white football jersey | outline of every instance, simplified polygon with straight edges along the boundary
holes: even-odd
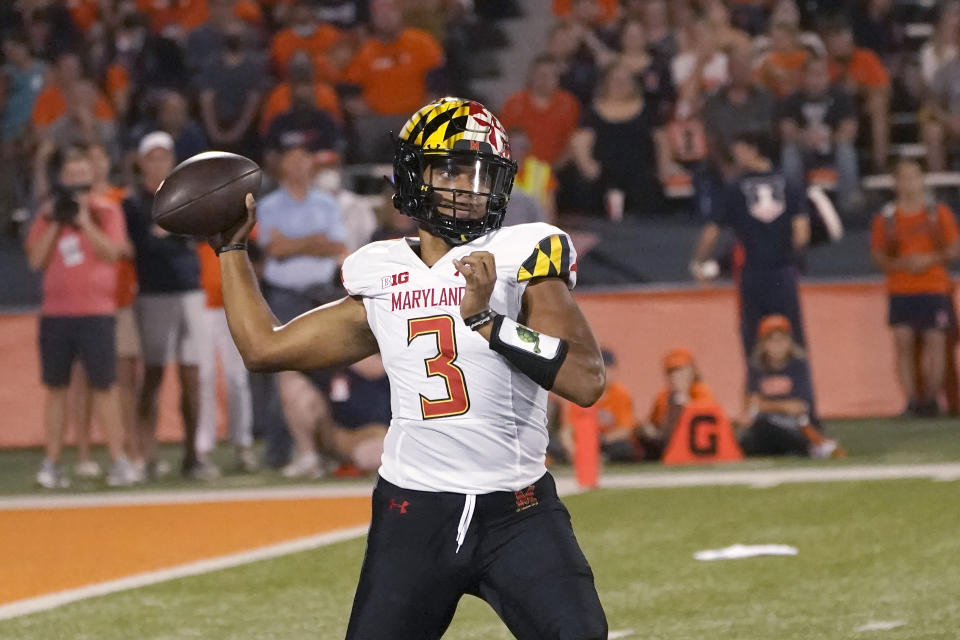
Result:
[[[568,235],[553,225],[534,223],[499,229],[450,251],[429,268],[411,246],[412,238],[370,243],[353,253],[343,264],[343,281],[349,295],[362,296],[370,326],[377,340],[391,387],[392,420],[384,444],[380,475],[395,485],[416,490],[479,494],[497,491],[514,491],[530,485],[545,473],[547,392],[513,366],[504,357],[489,348],[489,342],[463,324],[459,310],[466,283],[452,262],[474,251],[488,251],[495,256],[497,280],[489,305],[493,310],[516,320],[521,310],[521,299],[529,279],[557,275],[573,287],[576,280],[576,254]]]

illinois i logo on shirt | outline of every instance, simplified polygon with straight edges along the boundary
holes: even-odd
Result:
[[[742,188],[750,215],[759,220],[766,223],[772,222],[785,212],[786,208],[785,187],[783,179],[778,177],[773,178],[749,179],[742,180]]]

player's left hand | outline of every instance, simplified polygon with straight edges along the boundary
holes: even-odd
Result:
[[[466,290],[461,302],[461,316],[465,318],[485,310],[489,307],[489,301],[496,282],[496,273],[495,260],[492,253],[484,251],[475,251],[459,260],[454,258],[453,263],[466,280]]]

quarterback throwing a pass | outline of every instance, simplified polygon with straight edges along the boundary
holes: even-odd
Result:
[[[576,254],[567,234],[555,227],[539,222],[500,229],[516,170],[502,125],[482,104],[464,99],[444,98],[424,106],[409,119],[397,139],[394,159],[395,207],[419,222],[418,237],[369,243],[343,262],[343,282],[349,296],[280,325],[262,298],[244,249],[255,219],[255,205],[249,195],[247,220],[212,241],[219,253],[225,306],[230,330],[249,369],[263,371],[325,368],[353,363],[379,351],[390,381],[392,416],[373,499],[372,523],[347,635],[348,640],[428,640],[442,637],[463,594],[474,594],[490,604],[518,639],[606,640],[607,626],[590,568],[574,536],[568,514],[545,467],[547,390],[586,407],[596,401],[604,388],[604,371],[598,344],[569,291],[576,282]]]

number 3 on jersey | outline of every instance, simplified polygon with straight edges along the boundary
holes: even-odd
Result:
[[[437,355],[424,361],[428,377],[441,376],[444,380],[448,392],[445,398],[431,400],[420,394],[422,414],[424,419],[448,417],[464,414],[470,409],[470,402],[462,370],[454,364],[457,356],[457,348],[454,330],[454,320],[448,314],[428,317],[408,319],[408,345],[417,337],[434,334],[438,350]]]

